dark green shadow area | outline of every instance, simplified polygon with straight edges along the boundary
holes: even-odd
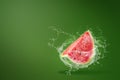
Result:
[[[107,71],[95,70],[90,70],[92,71],[88,70],[80,70],[76,71],[71,71],[71,74],[74,75],[106,75],[111,73],[111,71]],[[57,72],[60,74],[66,74],[68,72],[65,70],[61,71],[63,70]]]

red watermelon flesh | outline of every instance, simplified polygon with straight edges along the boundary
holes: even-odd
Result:
[[[90,31],[89,30],[87,31],[83,34],[75,41],[69,46],[68,47],[67,49],[63,51],[62,56],[63,57],[68,57],[72,62],[76,63],[80,64],[78,63],[83,64],[87,63],[91,60],[93,53],[94,55],[94,49],[93,51],[94,43],[93,38]]]

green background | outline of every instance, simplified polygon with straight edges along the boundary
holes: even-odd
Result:
[[[66,0],[42,0],[7,0],[0,0],[0,80],[114,80],[119,80],[120,78],[119,76],[120,72],[120,64],[119,59],[120,53],[119,48],[120,50],[119,43],[120,39],[119,35],[120,19],[120,13],[119,8],[120,10],[119,2],[114,0],[95,0],[88,1],[82,0],[72,0],[74,1]],[[58,54],[56,50],[48,46],[49,39],[53,36],[48,28],[48,27],[52,26],[56,26],[56,25],[61,27],[64,31],[69,32],[67,33],[84,32],[81,29],[85,30],[86,28],[91,26],[98,27],[102,30],[103,34],[107,41],[107,45],[108,43],[109,45],[107,48],[108,53],[105,53],[106,57],[104,59],[100,60],[100,64],[96,65],[92,65],[90,69],[83,69],[76,72],[73,72],[71,76],[65,74],[65,72],[64,72],[67,68],[60,60],[58,56]]]

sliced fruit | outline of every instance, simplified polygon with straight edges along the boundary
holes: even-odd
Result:
[[[79,64],[84,64],[89,63],[94,55],[94,41],[90,31],[89,30],[85,32],[83,33],[85,34],[83,34],[75,41],[69,46],[68,47],[66,50],[65,49],[61,55],[62,57],[66,57],[74,63]]]

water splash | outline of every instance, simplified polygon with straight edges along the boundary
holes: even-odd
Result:
[[[54,34],[53,38],[51,38],[48,44],[50,46],[56,49],[59,54],[60,59],[65,65],[69,67],[69,69],[67,73],[70,74],[71,71],[75,71],[81,68],[88,68],[88,66],[92,65],[90,64],[95,64],[95,63],[99,64],[99,60],[104,58],[104,54],[102,54],[106,52],[106,45],[107,47],[106,43],[106,40],[103,38],[101,29],[96,29],[99,30],[99,35],[96,35],[97,31],[95,34],[94,31],[94,30],[90,28],[89,30],[90,30],[94,40],[94,54],[95,54],[93,58],[89,63],[85,64],[78,64],[74,63],[69,59],[66,57],[61,57],[61,53],[73,42],[81,35],[79,32],[75,32],[77,33],[74,35],[63,31],[62,29],[58,28],[57,28],[53,26],[53,27],[50,28],[53,30],[53,31],[55,35]],[[60,38],[61,34],[63,39],[64,38],[65,39],[61,42],[60,43]]]

